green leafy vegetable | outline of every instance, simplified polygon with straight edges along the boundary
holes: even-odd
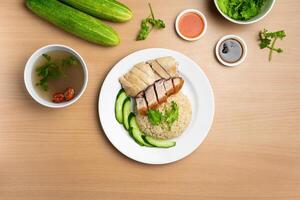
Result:
[[[142,20],[139,33],[138,32],[137,40],[144,40],[146,39],[153,28],[160,29],[161,29],[165,28],[165,23],[160,19],[156,19],[150,3],[148,3],[150,9],[151,15],[147,18]]]
[[[38,67],[37,66],[36,72],[39,77],[41,77],[40,81],[35,85],[40,86],[42,90],[47,91],[48,89],[48,81],[52,79],[57,79],[63,75],[65,75],[65,73],[64,73],[66,68],[75,64],[78,63],[78,60],[72,56],[69,57],[62,60],[60,65],[52,61],[51,56],[50,56],[46,54],[42,54],[43,57],[46,61],[46,63]]]
[[[172,124],[178,119],[179,113],[179,108],[177,104],[173,101],[171,103],[171,108],[169,109],[165,109],[164,117],[164,121],[165,121],[169,129],[171,129]]]
[[[169,108],[164,107],[164,114],[162,114],[159,110],[149,109],[147,113],[148,119],[152,125],[166,125],[168,128],[170,130],[173,123],[177,120],[178,120],[179,114],[179,108],[176,102],[172,101],[171,103],[171,107]]]
[[[156,125],[160,124],[163,118],[163,117],[162,113],[158,110],[156,110],[150,109],[149,111],[148,109],[147,115],[149,120],[152,125]]]
[[[231,18],[237,20],[241,20],[246,21],[259,14],[262,8],[267,0],[218,0],[218,5],[222,12],[227,15]]]
[[[284,30],[273,32],[269,32],[269,31],[265,29],[259,32],[259,37],[260,43],[259,45],[261,49],[267,48],[270,50],[269,55],[269,60],[270,62],[272,58],[272,54],[274,51],[278,53],[282,53],[284,51],[280,48],[275,48],[275,44],[278,38],[281,40],[286,37],[285,31]]]

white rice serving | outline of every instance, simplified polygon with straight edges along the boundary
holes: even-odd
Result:
[[[170,128],[164,125],[158,124],[160,125],[152,125],[148,119],[147,115],[141,115],[137,113],[136,114],[137,118],[136,118],[140,128],[145,134],[154,137],[154,138],[167,139],[173,138],[178,136],[181,135],[188,126],[191,120],[192,112],[192,110],[190,102],[188,98],[182,93],[180,92],[176,94],[171,96],[166,100],[168,101],[164,103],[159,106],[158,110],[163,113],[165,108],[170,108],[172,104],[171,102],[173,101],[177,104],[179,108],[179,112],[178,119],[174,122]]]

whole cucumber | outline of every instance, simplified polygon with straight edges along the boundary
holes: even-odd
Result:
[[[129,21],[132,17],[133,15],[130,9],[126,6],[116,1],[112,0],[59,0],[75,8],[93,16],[102,19],[115,22],[124,22]]]
[[[27,7],[34,12],[34,13],[66,31],[71,33],[83,39],[87,40],[91,42],[105,46],[114,46],[119,44],[120,40],[118,35],[116,31],[109,26],[97,19],[73,8],[66,5],[56,0],[27,0],[26,3]]]

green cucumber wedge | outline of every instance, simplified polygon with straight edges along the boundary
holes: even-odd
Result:
[[[114,22],[124,22],[129,21],[132,17],[133,15],[131,10],[126,6],[116,1],[108,0],[59,0],[75,8],[95,17],[106,20]]]
[[[135,114],[132,112],[131,112],[128,118],[129,123],[129,127],[132,128],[139,129],[139,127],[136,120]]]
[[[125,92],[124,89],[121,89],[118,93],[116,98],[115,105],[115,116],[117,121],[121,124],[123,124],[123,105],[127,97],[128,97]]]
[[[143,138],[143,134],[139,129],[135,128],[130,128],[131,134],[134,139],[138,144],[142,146],[153,147],[152,145],[147,143]]]
[[[152,137],[148,136],[145,136],[144,138],[146,142],[156,147],[164,148],[168,148],[173,147],[177,144],[176,143],[175,141],[166,140],[156,139]]]
[[[129,121],[128,121],[130,113],[131,113],[131,98],[129,97],[127,97],[124,102],[123,107],[122,114],[123,112],[123,124],[126,130],[129,130]]]
[[[83,39],[87,40],[91,42],[105,46],[114,46],[119,44],[120,40],[118,35],[116,31],[109,26],[105,24],[99,20],[93,17],[75,9],[60,2],[56,0],[27,0],[26,3],[27,7],[34,13],[66,31],[71,33]]]

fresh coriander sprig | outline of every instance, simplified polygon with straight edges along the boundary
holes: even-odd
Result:
[[[267,48],[270,50],[269,53],[269,61],[273,60],[272,59],[272,55],[274,51],[278,53],[282,53],[283,51],[283,49],[275,47],[275,44],[278,38],[281,40],[286,37],[286,34],[284,30],[273,32],[269,32],[268,30],[264,29],[263,30],[259,32],[259,37],[260,43],[259,45],[261,49]]]
[[[176,102],[174,101],[171,102],[171,106],[169,109],[165,107],[164,109],[164,113],[160,112],[159,110],[153,109],[148,110],[147,114],[148,118],[148,119],[153,126],[154,124],[154,126],[162,124],[162,125],[166,125],[169,131],[171,128],[171,127],[176,120],[178,120],[179,114],[179,108]]]
[[[166,28],[165,27],[165,23],[160,19],[156,19],[154,15],[154,13],[152,7],[150,3],[148,3],[151,14],[150,16],[142,20],[139,33],[138,32],[137,40],[145,40],[148,36],[150,32],[151,32],[153,28],[160,29]]]

